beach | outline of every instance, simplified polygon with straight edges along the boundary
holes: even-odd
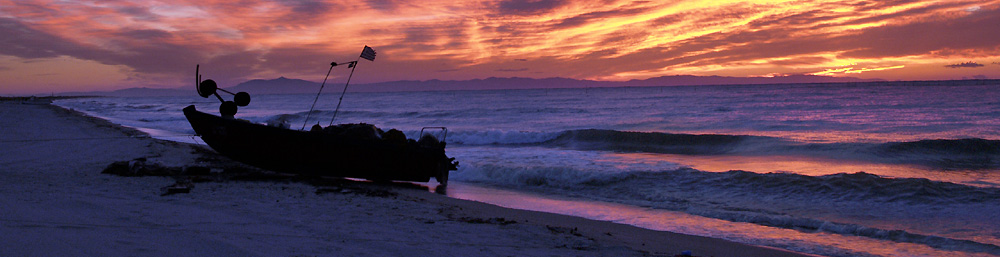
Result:
[[[512,209],[439,195],[419,186],[357,182],[331,190],[312,184],[286,181],[213,181],[196,183],[189,193],[162,195],[161,189],[177,182],[175,178],[159,176],[126,177],[100,173],[111,163],[146,158],[146,162],[173,167],[200,165],[211,166],[219,159],[201,146],[153,139],[141,132],[51,105],[25,105],[2,103],[0,107],[0,145],[0,171],[3,175],[0,202],[0,256],[164,256],[168,255],[203,256],[430,256],[673,256],[688,250],[696,256],[804,256],[793,252],[731,242],[719,239],[643,229],[633,226],[547,213]]]

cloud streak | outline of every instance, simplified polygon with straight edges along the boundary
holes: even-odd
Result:
[[[994,32],[1000,21],[1000,0],[921,1],[917,0],[879,1],[842,0],[745,2],[741,1],[630,1],[608,0],[561,1],[513,0],[491,1],[433,1],[417,4],[406,1],[380,0],[358,1],[228,1],[216,0],[67,2],[34,0],[0,1],[0,33],[11,35],[0,40],[0,56],[0,66],[12,67],[23,61],[67,58],[91,65],[106,65],[127,78],[118,84],[163,85],[187,83],[193,64],[199,64],[223,86],[248,79],[284,76],[320,80],[329,62],[354,60],[364,44],[379,50],[379,60],[359,70],[358,82],[373,82],[394,80],[469,79],[494,76],[563,77],[586,79],[626,80],[668,75],[764,76],[770,74],[805,74],[894,79],[950,79],[965,76],[950,68],[960,62],[990,63],[1000,57],[1000,34]],[[66,76],[54,75],[49,79],[72,78],[67,70]],[[37,80],[22,79],[17,85],[32,83]],[[1000,71],[987,71],[989,76],[1000,76]]]

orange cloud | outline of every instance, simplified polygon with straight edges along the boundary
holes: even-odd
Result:
[[[0,0],[0,34],[14,35],[0,41],[0,67],[15,67],[26,61],[68,58],[83,64],[107,66],[96,70],[113,72],[118,86],[155,85],[185,85],[192,65],[200,63],[223,86],[249,79],[283,76],[320,80],[329,62],[355,59],[364,44],[379,50],[379,60],[356,78],[360,83],[408,79],[469,79],[496,76],[553,77],[626,80],[668,75],[760,76],[770,74],[806,74],[894,79],[926,78],[951,79],[968,75],[941,66],[970,61],[989,63],[1000,57],[1000,36],[994,29],[1000,22],[1000,0],[784,1],[629,1],[613,0],[557,1],[510,0],[480,1],[427,1],[419,3],[389,0],[347,1],[263,1],[237,2],[216,0],[148,1],[85,1]],[[40,79],[19,78],[19,84],[65,84],[77,79],[71,69]],[[19,76],[9,68],[0,70],[5,77]],[[989,70],[986,75],[1000,78],[1000,71]],[[860,62],[863,66],[844,66]]]

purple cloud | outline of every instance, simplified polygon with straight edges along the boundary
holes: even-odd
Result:
[[[529,15],[533,15],[548,12],[565,4],[566,4],[566,1],[558,0],[506,0],[500,2],[497,7],[501,15],[516,15],[520,16]]]
[[[984,65],[975,62],[969,61],[971,62],[965,62],[957,64],[945,65],[945,67],[952,68],[970,68],[983,67]]]

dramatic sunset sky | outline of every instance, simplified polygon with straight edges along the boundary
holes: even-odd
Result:
[[[166,0],[162,1],[0,0],[0,94],[16,94],[119,89],[129,87],[178,87],[193,83],[194,66],[201,63],[203,75],[227,87],[249,79],[285,77],[321,81],[332,61],[354,61],[366,44],[379,52],[375,63],[362,60],[354,79],[358,83],[400,80],[456,80],[495,77],[560,77],[600,80],[626,80],[672,75],[769,76],[799,74],[904,80],[935,80],[973,78],[1000,78],[1000,0],[948,1],[890,0],[741,1],[628,1],[606,0],[407,1],[377,0],[296,1]],[[334,80],[348,75],[348,69],[334,69]]]

